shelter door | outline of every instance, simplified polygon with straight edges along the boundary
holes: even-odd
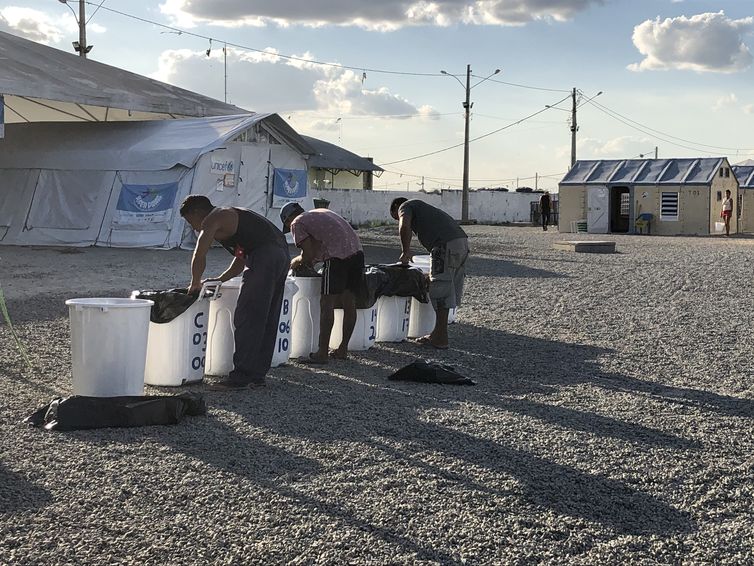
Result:
[[[609,209],[610,195],[608,187],[589,187],[587,194],[587,228],[589,233],[609,233]]]

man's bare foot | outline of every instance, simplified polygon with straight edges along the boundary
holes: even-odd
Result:
[[[297,362],[307,365],[324,365],[328,364],[328,358],[326,355],[323,359],[318,353],[311,353],[308,358],[299,358]]]
[[[443,343],[436,340],[431,335],[427,335],[417,339],[416,342],[419,344],[433,347],[436,349],[447,350],[449,347],[447,342]]]
[[[338,348],[331,351],[330,352],[329,356],[334,359],[344,360],[348,359],[348,351],[341,348]]]

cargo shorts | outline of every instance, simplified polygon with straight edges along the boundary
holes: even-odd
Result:
[[[452,309],[460,306],[463,292],[465,275],[465,266],[469,253],[468,242],[467,238],[458,238],[435,247],[431,250],[430,271],[430,284],[429,293],[431,301],[435,309],[440,308]]]

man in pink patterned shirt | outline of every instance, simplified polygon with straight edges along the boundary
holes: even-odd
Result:
[[[315,209],[307,212],[297,203],[287,203],[280,212],[284,233],[291,231],[295,245],[303,252],[291,261],[291,269],[301,266],[312,266],[319,262],[324,262],[320,316],[319,348],[317,352],[310,354],[308,362],[316,364],[327,364],[328,357],[347,359],[348,345],[356,323],[356,295],[360,290],[364,275],[364,254],[358,235],[346,220],[334,212],[327,209]],[[344,311],[342,341],[338,348],[328,354],[336,304],[342,305]]]

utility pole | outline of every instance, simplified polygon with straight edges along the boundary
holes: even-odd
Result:
[[[576,161],[576,134],[578,130],[577,119],[577,92],[576,88],[573,88],[572,93],[572,107],[571,130],[571,168],[575,165]]]
[[[535,191],[538,190],[538,173],[535,173]]]
[[[655,160],[659,159],[658,158],[658,146],[656,146],[655,149]]]
[[[223,48],[224,60],[224,102],[227,103],[227,43],[225,43]]]
[[[86,25],[85,0],[79,0],[79,15],[77,19],[77,23],[79,27],[79,41],[73,42],[74,51],[78,52],[80,57],[85,58],[94,46],[90,45],[87,45],[86,34]],[[68,0],[58,0],[59,2],[68,6],[76,18],[76,12],[67,4]]]
[[[465,222],[468,221],[469,191],[469,141],[470,119],[470,110],[473,105],[470,101],[470,86],[471,68],[469,63],[467,66],[466,87],[465,85],[466,94],[465,101],[463,105],[465,112],[465,126],[464,149],[463,183],[462,194],[462,203],[461,220]]]

